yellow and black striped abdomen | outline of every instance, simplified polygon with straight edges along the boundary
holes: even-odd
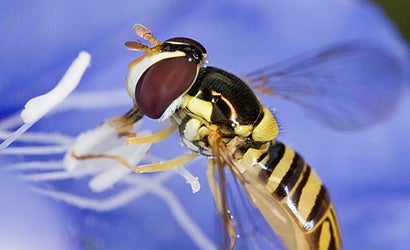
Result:
[[[259,157],[258,162],[262,163],[264,167],[260,168],[258,174],[259,178],[265,186],[265,188],[285,209],[293,219],[300,231],[304,236],[310,249],[341,249],[341,238],[335,211],[329,195],[326,189],[316,174],[306,163],[302,157],[290,148],[279,142],[272,142],[268,150]]]

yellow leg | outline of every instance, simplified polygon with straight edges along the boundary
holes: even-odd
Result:
[[[222,193],[215,176],[217,167],[220,174],[221,182],[220,180],[221,185],[225,185],[225,181],[223,175],[223,169],[218,166],[212,158],[208,162],[208,169],[207,174],[209,185],[211,190],[218,209],[219,213],[222,218],[222,221],[227,234],[228,234],[230,240],[229,249],[233,249],[235,245],[237,234],[233,223],[232,218],[228,210],[228,207],[225,195],[224,188]]]
[[[128,163],[125,159],[120,156],[116,155],[100,154],[92,154],[81,156],[77,155],[73,150],[72,155],[73,157],[79,160],[84,160],[98,158],[106,158],[115,160],[124,166],[133,171],[137,173],[141,173],[156,172],[168,170],[177,168],[182,166],[186,164],[197,156],[196,152],[188,155],[184,155],[167,161],[156,163],[137,166],[133,166]]]
[[[126,139],[126,144],[136,144],[151,143],[155,143],[163,140],[167,138],[170,134],[176,130],[177,126],[178,125],[174,124],[169,129],[161,130],[156,133],[151,135],[152,136],[143,137],[131,136]]]
[[[197,156],[197,154],[195,153],[191,153],[191,154],[178,157],[167,161],[156,163],[137,166],[132,168],[133,171],[137,173],[142,173],[155,172],[168,170],[177,168],[182,166],[186,164]]]

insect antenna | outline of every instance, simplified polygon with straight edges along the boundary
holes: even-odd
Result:
[[[138,41],[128,41],[126,42],[125,43],[125,47],[130,50],[139,51],[148,51],[150,48],[147,46]]]
[[[150,30],[144,26],[140,24],[135,24],[133,27],[134,31],[137,36],[142,38],[145,40],[149,41],[154,47],[158,45],[160,42],[155,38]]]

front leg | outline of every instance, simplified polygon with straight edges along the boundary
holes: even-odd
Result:
[[[144,114],[140,111],[139,107],[135,104],[134,105],[126,114],[115,117],[108,120],[108,124],[116,130],[119,134],[119,136],[133,134],[130,132],[133,128],[133,124],[134,124],[143,118]]]

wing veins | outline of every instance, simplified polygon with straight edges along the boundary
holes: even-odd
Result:
[[[379,45],[371,43],[356,42],[338,44],[318,51],[309,53],[278,63],[257,70],[245,76],[245,80],[257,90],[269,95],[274,95],[293,102],[303,107],[315,118],[329,126],[338,129],[355,129],[370,125],[384,118],[389,114],[396,103],[402,80],[402,70],[392,55],[387,52]]]

